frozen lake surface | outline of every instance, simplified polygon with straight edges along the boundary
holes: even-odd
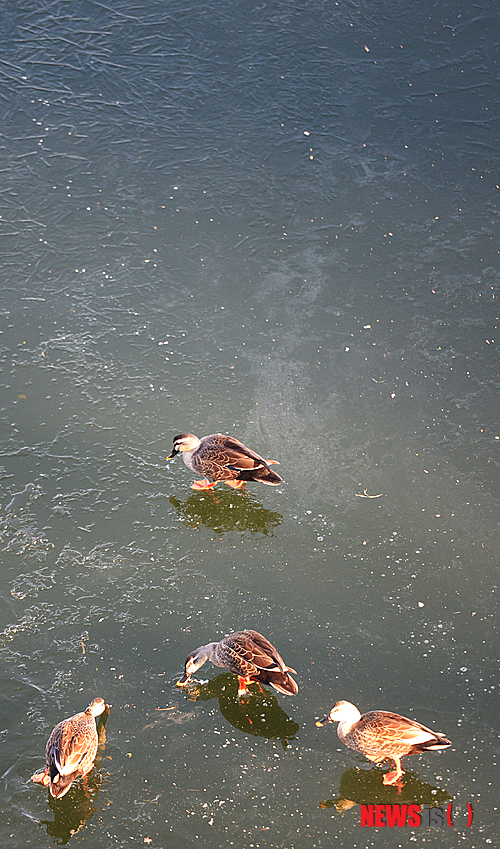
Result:
[[[497,3],[293,2],[36,2],[0,8],[1,219],[0,386],[1,479],[0,732],[4,796],[0,843],[13,849],[68,844],[96,849],[141,845],[162,849],[306,849],[324,847],[499,845],[498,508],[500,284],[499,257],[499,20]],[[403,790],[382,785],[382,771],[340,744],[334,729],[314,726],[338,699],[404,714],[448,735],[452,748],[406,759]],[[268,689],[239,702],[235,677],[206,663],[185,691],[176,687],[187,654],[198,646],[247,627],[268,636],[296,672],[300,693],[290,698]],[[280,463],[283,486],[197,492],[181,459],[166,463],[174,434],[186,431],[202,436],[221,430]],[[42,767],[46,739],[56,722],[84,708],[97,695],[112,704],[94,771],[57,803],[28,779]],[[374,830],[360,827],[360,802],[448,805],[453,800],[454,828]],[[468,801],[476,811],[472,828],[466,828]]]

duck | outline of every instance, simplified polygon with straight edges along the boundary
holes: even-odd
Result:
[[[92,770],[97,752],[98,742],[98,737],[95,718],[99,716],[106,710],[110,711],[108,706],[102,698],[95,698],[84,711],[77,714],[58,723],[50,734],[46,746],[46,767],[44,773],[36,773],[30,777],[32,781],[49,787],[51,795],[56,799],[61,798],[67,793],[75,780],[85,775]]]
[[[337,732],[340,739],[345,745],[362,754],[373,762],[379,763],[387,759],[394,762],[395,770],[384,775],[383,783],[387,785],[397,784],[404,773],[401,767],[401,757],[430,750],[437,750],[446,748],[452,745],[443,733],[434,731],[419,723],[398,714],[382,710],[374,710],[361,715],[357,707],[348,701],[340,700],[334,705],[327,716],[315,723],[318,728],[330,723],[339,722]]]
[[[209,659],[216,666],[224,668],[237,675],[239,684],[238,698],[247,693],[248,684],[257,683],[261,691],[260,683],[267,684],[283,694],[291,695],[298,693],[298,685],[289,673],[297,674],[295,670],[285,664],[277,650],[264,636],[253,630],[244,630],[229,634],[219,641],[200,646],[186,657],[184,674],[176,686],[185,687],[194,673]]]
[[[275,460],[266,460],[235,438],[219,433],[208,435],[200,439],[191,433],[181,433],[173,438],[173,452],[167,457],[167,461],[172,460],[177,454],[182,452],[184,462],[191,471],[206,476],[204,480],[195,480],[190,487],[195,490],[207,490],[212,488],[220,481],[235,489],[244,488],[246,481],[257,481],[266,485],[277,486],[282,483],[282,478],[268,467],[279,462]]]

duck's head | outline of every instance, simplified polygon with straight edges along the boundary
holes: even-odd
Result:
[[[201,441],[194,435],[189,433],[183,433],[174,437],[173,442],[173,451],[167,458],[167,460],[171,460],[179,453],[185,451],[189,451],[197,448]]]
[[[356,721],[360,715],[358,709],[351,703],[342,699],[336,703],[331,709],[328,715],[327,715],[315,723],[317,727],[321,727],[329,723],[338,722],[346,720],[352,721]]]
[[[91,716],[96,717],[100,716],[105,710],[109,710],[109,705],[105,703],[104,699],[98,697],[93,700],[87,708],[85,712],[91,714]]]
[[[205,646],[200,647],[190,653],[186,659],[184,674],[181,679],[177,682],[177,686],[182,687],[187,685],[191,676],[211,657],[215,643],[212,643]]]

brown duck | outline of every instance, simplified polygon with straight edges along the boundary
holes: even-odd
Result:
[[[96,756],[98,744],[98,737],[95,718],[110,708],[102,698],[95,698],[86,710],[58,723],[51,733],[46,745],[46,767],[44,773],[36,773],[30,779],[45,786],[49,785],[51,795],[56,798],[60,798],[66,794],[75,780],[91,771]]]
[[[435,732],[419,723],[392,712],[377,710],[368,712],[362,715],[356,707],[348,701],[342,700],[335,704],[328,715],[315,724],[320,727],[328,723],[338,722],[337,734],[343,743],[377,764],[387,759],[395,763],[395,771],[384,775],[383,784],[396,784],[404,773],[400,761],[401,757],[426,751],[448,748],[452,743],[440,732]]]
[[[211,489],[220,481],[234,488],[241,488],[249,481],[257,481],[264,484],[276,486],[282,483],[282,478],[268,467],[273,464],[277,464],[276,460],[266,460],[235,438],[218,433],[205,436],[201,440],[189,433],[182,433],[173,438],[173,451],[166,460],[172,460],[178,453],[182,452],[184,462],[191,471],[205,476],[204,480],[197,480],[191,485],[191,489],[200,490]]]
[[[296,694],[299,686],[288,673],[296,671],[287,666],[276,649],[265,637],[253,630],[245,630],[230,634],[218,642],[213,642],[198,648],[189,654],[185,662],[185,673],[178,683],[180,687],[186,686],[191,676],[209,659],[215,665],[226,669],[238,676],[239,686],[238,697],[247,692],[247,687],[250,683],[267,684],[285,694]]]

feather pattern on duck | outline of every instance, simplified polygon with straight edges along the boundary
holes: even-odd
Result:
[[[173,451],[166,460],[171,460],[181,451],[187,467],[196,473],[206,476],[206,480],[196,481],[191,485],[193,489],[211,489],[217,482],[221,481],[235,488],[242,488],[247,481],[256,481],[269,485],[279,485],[283,479],[268,467],[278,461],[266,460],[235,438],[218,433],[205,436],[201,440],[189,432],[174,436]]]
[[[296,671],[286,665],[277,650],[265,637],[253,630],[245,630],[230,634],[218,642],[214,642],[198,648],[189,654],[185,663],[185,671],[177,686],[185,686],[193,674],[209,659],[217,666],[224,668],[237,675],[239,680],[239,695],[245,693],[248,684],[254,682],[270,685],[283,694],[297,694],[298,686],[289,673]]]
[[[44,773],[37,773],[32,776],[32,781],[50,787],[50,792],[53,797],[60,798],[68,792],[73,782],[78,778],[87,774],[93,767],[98,745],[98,737],[95,719],[110,707],[101,698],[96,698],[84,711],[64,720],[57,724],[51,733],[46,745],[46,767]]]
[[[362,754],[374,763],[379,763],[386,759],[392,760],[396,768],[394,772],[387,773],[384,777],[384,784],[395,784],[404,773],[400,761],[401,757],[426,751],[447,748],[452,744],[442,732],[435,732],[419,723],[392,712],[377,710],[368,712],[362,715],[354,705],[342,699],[335,704],[328,715],[315,724],[319,727],[332,722],[339,722],[337,732],[340,739],[347,746]]]

